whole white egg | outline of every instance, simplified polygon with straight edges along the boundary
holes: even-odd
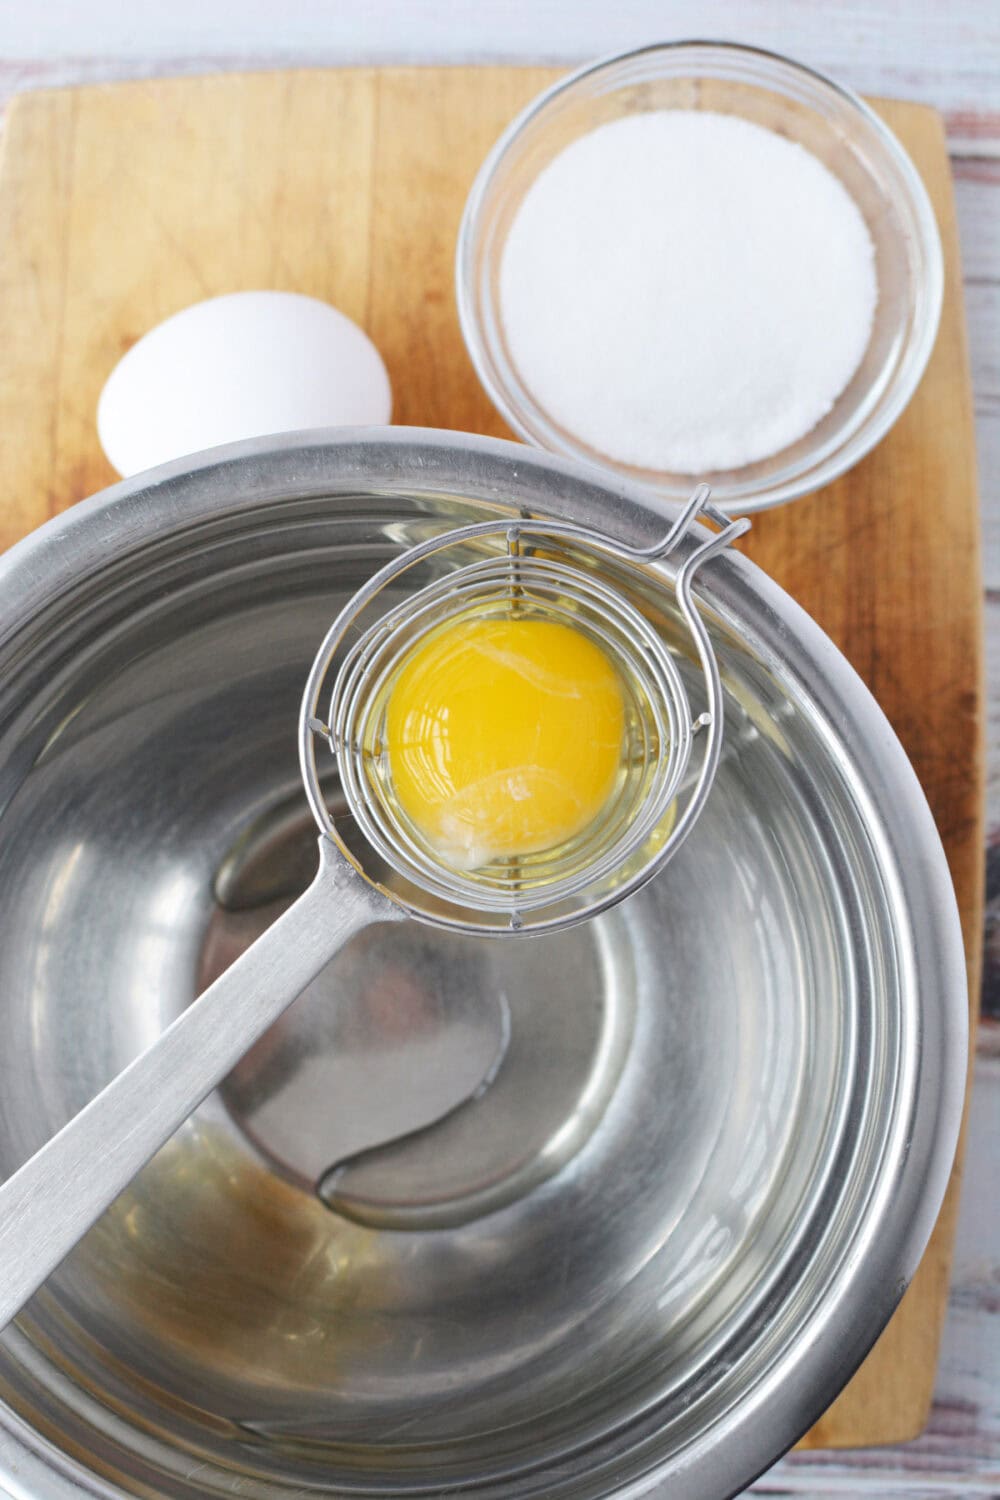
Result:
[[[375,345],[355,323],[330,304],[300,294],[276,291],[251,291],[223,295],[189,306],[153,328],[122,357],[111,373],[98,400],[97,421],[100,442],[111,464],[125,477],[166,461],[234,440],[316,427],[385,424],[391,416],[391,391],[386,368]]]

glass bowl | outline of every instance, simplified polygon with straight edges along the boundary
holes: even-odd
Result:
[[[942,253],[935,218],[921,179],[894,135],[859,97],[800,64],[763,50],[726,43],[683,42],[645,47],[588,65],[545,91],[514,120],[483,163],[467,201],[457,246],[456,281],[459,316],[465,341],[479,377],[505,420],[525,440],[548,450],[609,467],[645,485],[667,501],[688,496],[696,476],[634,467],[606,457],[562,426],[544,409],[519,373],[505,339],[499,299],[500,270],[506,239],[523,199],[541,170],[573,140],[622,115],[669,109],[702,109],[737,115],[776,132],[808,149],[842,182],[862,213],[875,247],[878,299],[871,339],[859,368],[828,414],[800,440],[769,457],[736,469],[696,475],[712,484],[714,501],[726,509],[752,513],[819,489],[852,466],[884,436],[907,405],[923,373],[936,337],[943,291]]]

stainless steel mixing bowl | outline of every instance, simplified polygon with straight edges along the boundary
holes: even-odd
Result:
[[[405,924],[364,934],[339,957],[230,1083],[203,1106],[108,1213],[0,1342],[0,1484],[13,1496],[294,1496],[721,1497],[737,1491],[802,1433],[855,1368],[897,1303],[932,1227],[956,1142],[966,1055],[965,978],[955,905],[940,844],[913,773],[881,713],[845,661],[799,609],[746,560],[724,557],[698,580],[727,694],[727,749],[708,808],[681,856],[647,889],[590,926],[524,943],[467,939]],[[124,483],[45,527],[0,563],[0,1175],[13,1170],[152,1038],[303,884],[314,849],[295,767],[295,707],[313,650],[343,599],[395,550],[434,529],[503,505],[554,513],[649,543],[663,523],[638,490],[517,446],[454,434],[395,431],[298,436],[225,450]],[[511,1048],[491,1089],[424,1135],[363,1156],[345,1171],[352,1218],[330,1212],[296,1175],[296,1139],[263,1140],[254,1109],[267,1089],[318,1063],[335,996],[351,1017],[351,1055],[363,1060],[372,1016],[424,1015],[456,983],[510,998]],[[670,638],[672,596],[650,567],[637,600]],[[334,1039],[327,1084],[336,1089],[344,1037]]]

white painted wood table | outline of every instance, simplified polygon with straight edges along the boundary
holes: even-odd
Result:
[[[417,62],[576,62],[642,42],[707,35],[771,47],[827,72],[861,92],[919,100],[939,107],[947,124],[959,212],[976,411],[983,521],[989,693],[988,885],[984,989],[967,1163],[948,1321],[943,1339],[935,1404],[926,1434],[902,1447],[844,1453],[795,1453],[777,1465],[747,1493],[826,1500],[855,1494],[890,1500],[934,1500],[947,1496],[1000,1497],[1000,0],[816,0],[718,0],[711,6],[687,0],[381,0],[325,5],[306,0],[146,0],[142,7],[101,0],[0,0],[0,103],[17,89],[131,77],[279,66]]]

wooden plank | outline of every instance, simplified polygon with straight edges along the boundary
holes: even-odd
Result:
[[[989,141],[981,143],[983,148],[992,147],[992,156],[960,155],[952,159],[956,203],[960,232],[963,272],[966,281],[1000,286],[1000,115],[997,116],[993,134]],[[979,392],[974,368],[974,389]],[[992,393],[998,394],[995,384]]]
[[[504,436],[511,435],[477,380],[461,339],[454,294],[454,253],[461,215],[472,178],[506,121],[557,74],[545,69],[448,70],[384,69],[378,73],[378,136],[375,159],[375,202],[372,241],[373,294],[369,332],[388,363],[394,394],[394,421],[404,425],[424,425]]]
[[[368,0],[365,6],[274,5],[270,0],[173,0],[170,5],[132,7],[123,26],[120,0],[89,0],[85,7],[68,0],[48,0],[45,5],[10,6],[6,15],[0,84],[13,88],[242,68],[419,63],[556,63],[566,66],[627,47],[706,34],[776,50],[833,74],[859,91],[924,99],[952,115],[964,138],[979,134],[983,120],[1000,113],[1000,14],[994,0],[960,0],[956,5],[914,4],[909,0],[829,0],[823,5],[789,5],[786,0],[714,0],[708,19],[702,0],[675,0],[666,8],[657,0],[550,0],[478,0],[474,6],[456,6],[448,0]]]
[[[553,75],[545,70],[393,69],[332,74],[312,72],[131,84],[20,98],[11,110],[0,206],[0,320],[15,331],[0,392],[0,427],[28,438],[0,452],[0,482],[9,497],[6,540],[100,486],[112,477],[97,447],[93,415],[101,383],[122,350],[158,319],[201,296],[255,286],[289,287],[330,299],[367,326],[390,366],[398,420],[503,433],[462,347],[451,289],[454,240],[467,188],[487,148],[513,113]],[[751,553],[810,609],[846,651],[887,708],[922,777],[948,848],[966,922],[971,978],[975,989],[981,892],[978,552],[971,414],[954,212],[940,120],[925,108],[896,104],[883,108],[925,175],[941,220],[948,263],[947,313],[928,374],[909,411],[876,453],[820,497],[758,518]],[[896,1441],[918,1431],[926,1412],[945,1297],[955,1204],[953,1188],[930,1252],[899,1314],[869,1364],[809,1439],[814,1444]],[[34,299],[21,327],[27,287]]]
[[[1000,594],[992,591],[986,598],[984,609],[987,677],[987,740],[991,749],[1000,745]],[[991,848],[1000,847],[1000,753],[995,750],[989,755],[986,799],[986,823]],[[984,985],[984,1005],[988,1000],[991,1013],[1000,1017],[1000,950],[993,955],[992,965],[988,952],[985,958],[987,969],[987,981]]]
[[[7,546],[51,515],[51,480],[60,408],[61,357],[64,340],[69,224],[78,94],[67,92],[44,97],[25,96],[13,112],[5,133],[0,204],[0,323],[4,352],[0,364],[0,408],[4,438],[0,456],[3,502],[0,506],[0,547]]]

